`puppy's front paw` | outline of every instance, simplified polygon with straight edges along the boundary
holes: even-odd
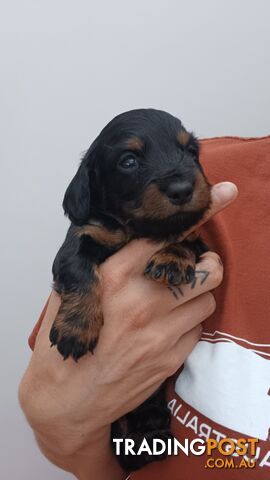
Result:
[[[93,337],[90,331],[81,330],[72,325],[68,326],[64,323],[62,327],[56,319],[52,327],[50,332],[50,336],[51,346],[56,345],[59,352],[65,360],[70,356],[76,361],[90,350],[93,354],[93,351],[98,341],[98,337]]]
[[[83,296],[72,294],[62,296],[62,302],[57,316],[51,328],[50,335],[51,346],[56,345],[58,350],[65,360],[70,356],[76,361],[88,352],[93,352],[98,340],[100,330],[103,324],[103,317],[98,304],[95,304],[91,295]]]
[[[195,253],[177,243],[176,244],[172,244],[162,249],[152,256],[147,264],[144,273],[145,276],[165,285],[178,285],[192,283],[195,277]]]

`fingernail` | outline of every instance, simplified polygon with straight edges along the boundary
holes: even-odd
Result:
[[[231,182],[225,181],[227,182],[222,182],[213,186],[212,193],[215,196],[219,203],[225,204],[229,203],[237,196],[238,192],[238,190],[235,184]]]

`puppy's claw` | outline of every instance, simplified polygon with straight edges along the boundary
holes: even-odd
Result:
[[[157,267],[155,272],[154,274],[154,278],[158,279],[158,277],[159,279],[162,273],[162,267]]]
[[[174,277],[172,273],[172,272],[169,271],[168,274],[168,280],[171,285],[173,283],[173,279]]]
[[[89,351],[93,354],[94,354],[94,350],[97,344],[97,339],[94,339],[90,342],[89,347]]]
[[[62,356],[64,360],[65,360],[71,356],[76,362],[84,355],[90,350],[92,354],[96,345],[98,340],[97,338],[89,340],[89,336],[87,341],[82,341],[82,337],[76,337],[74,334],[69,336],[65,334],[61,334],[59,330],[54,327],[52,327],[50,335],[50,339],[53,340],[50,345],[52,346],[56,345],[58,351]]]
[[[144,271],[144,273],[146,276],[149,272],[150,273],[151,270],[154,264],[154,262],[152,261],[148,263]]]
[[[162,283],[168,286],[178,286],[182,284],[188,284],[194,282],[195,272],[195,255],[183,249],[183,247],[178,248],[179,250],[179,257],[175,252],[175,248],[170,250],[170,246],[156,253],[149,261],[144,272],[144,275],[160,283]]]
[[[58,338],[58,331],[53,325],[52,328],[51,327],[49,338],[51,342],[51,348],[54,345],[56,345]]]
[[[185,277],[186,283],[192,283],[195,277],[195,269],[189,265],[188,266],[185,273]]]

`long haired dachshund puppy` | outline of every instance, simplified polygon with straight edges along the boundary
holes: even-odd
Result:
[[[101,292],[99,265],[131,240],[144,237],[157,241],[164,241],[166,245],[150,258],[143,274],[151,280],[162,283],[173,290],[184,284],[195,282],[195,264],[207,248],[199,237],[179,242],[178,237],[201,219],[210,205],[210,187],[199,162],[199,147],[197,139],[185,129],[180,120],[165,112],[152,109],[139,109],[120,114],[108,123],[87,151],[75,176],[68,187],[64,197],[63,207],[71,222],[66,238],[53,263],[54,288],[61,295],[61,307],[50,331],[50,341],[65,359],[71,356],[76,361],[89,351],[93,353],[103,324],[100,298]],[[133,438],[137,446],[145,436],[149,444],[155,438],[170,439],[170,415],[166,405],[164,385],[140,406],[112,425],[112,437]],[[139,456],[127,455],[117,457],[124,468],[134,470],[150,462],[167,457],[166,453],[158,456],[143,454]]]

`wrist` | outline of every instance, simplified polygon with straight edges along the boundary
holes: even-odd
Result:
[[[112,429],[108,426],[97,431],[85,445],[72,453],[61,453],[61,449],[60,445],[51,447],[46,436],[36,433],[36,439],[43,454],[54,464],[60,468],[73,474],[79,480],[88,480],[95,478],[102,480],[107,480],[109,475],[110,480],[126,480],[128,473],[123,471],[112,452],[110,438]]]
[[[93,478],[96,478],[100,480],[104,480],[110,478],[110,480],[126,480],[128,475],[119,465],[111,447],[111,427],[109,426],[106,430],[104,429],[98,432],[98,435],[93,437],[91,443],[78,451],[74,457],[72,472],[78,480],[89,480]]]

